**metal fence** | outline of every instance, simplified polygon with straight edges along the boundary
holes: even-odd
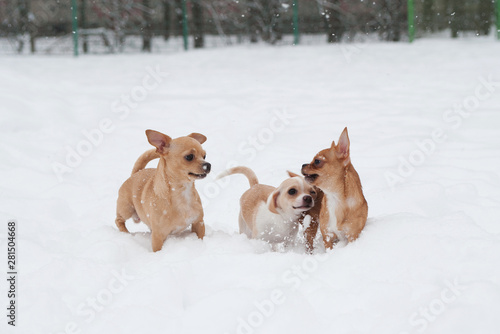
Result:
[[[454,38],[467,31],[479,35],[489,34],[495,22],[495,11],[500,1],[483,0],[309,0],[77,0],[0,0],[0,54],[32,53],[47,54],[66,54],[75,51],[73,39],[78,31],[78,49],[84,53],[151,52],[167,52],[188,47],[213,47],[246,43],[290,44],[299,42],[299,32],[303,43],[343,42],[369,35],[383,40],[394,41],[408,41],[408,27],[416,27],[417,37],[447,29]],[[408,16],[409,9],[413,9],[413,14]]]

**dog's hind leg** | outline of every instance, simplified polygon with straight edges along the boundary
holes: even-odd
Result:
[[[134,216],[134,222],[135,220],[135,216],[137,216],[134,206],[127,202],[122,200],[120,197],[117,202],[117,212],[115,222],[119,230],[123,232],[129,233],[125,223],[127,219],[128,219]]]
[[[252,238],[252,234],[243,218],[242,214],[240,211],[239,218],[239,230],[240,234],[246,234],[248,238]]]
[[[198,222],[194,223],[193,223],[191,228],[192,232],[196,233],[196,234],[199,239],[203,239],[203,238],[205,235],[205,226],[203,221]]]
[[[118,215],[116,216],[115,222],[120,231],[123,232],[129,233],[129,232],[126,226],[125,221],[126,221],[122,216]]]

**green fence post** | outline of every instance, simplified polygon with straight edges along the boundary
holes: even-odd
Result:
[[[74,56],[77,57],[79,53],[78,50],[78,17],[77,4],[77,0],[72,0],[71,2],[72,16],[72,32],[73,36],[74,52]]]
[[[293,23],[294,41],[294,45],[298,45],[299,43],[299,34],[298,15],[298,0],[294,0],[292,5],[293,7]]]
[[[496,25],[497,35],[497,39],[500,40],[500,0],[497,0],[496,3]]]
[[[182,22],[183,40],[184,46],[184,50],[188,51],[188,26],[187,7],[187,0],[182,0],[182,13],[183,17]]]
[[[409,42],[411,43],[413,42],[415,37],[414,14],[414,0],[408,0],[407,2],[408,22],[408,26]]]
[[[82,30],[87,28],[86,19],[86,0],[81,0],[80,13],[80,25],[82,28]],[[83,42],[82,45],[83,53],[86,54],[88,53],[88,39],[86,35],[82,33],[82,38]]]

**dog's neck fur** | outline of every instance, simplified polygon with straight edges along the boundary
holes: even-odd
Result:
[[[180,181],[173,177],[169,177],[169,176],[166,158],[160,156],[160,160],[154,177],[154,187],[153,187],[155,194],[159,197],[165,198],[169,198],[167,194],[174,191],[184,191],[185,189],[194,185],[194,180],[186,180]]]
[[[350,162],[343,168],[342,174],[340,172],[336,178],[332,178],[330,184],[331,188],[325,189],[327,193],[332,193],[339,197],[340,199],[345,200],[350,197],[359,195],[359,192],[361,188],[359,177],[357,173]]]

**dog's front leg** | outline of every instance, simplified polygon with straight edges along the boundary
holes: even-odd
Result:
[[[321,232],[325,248],[326,249],[332,249],[334,244],[338,241],[338,236],[333,232],[329,230],[329,226],[330,214],[328,210],[324,210],[320,213],[319,220],[320,230]]]
[[[306,240],[306,249],[307,253],[312,254],[314,249],[314,240],[316,236],[319,224],[320,223],[316,220],[311,219],[311,221],[309,225],[304,232],[304,233]]]
[[[325,248],[326,249],[332,249],[334,244],[338,241],[338,236],[333,232],[328,230],[328,225],[321,221],[320,225],[320,229],[322,236]]]
[[[198,221],[200,222],[193,223],[191,228],[192,232],[196,233],[199,239],[203,239],[203,238],[205,235],[205,226],[203,221]]]
[[[176,227],[176,225],[174,224],[169,224],[165,222],[165,218],[162,218],[159,225],[153,225],[151,229],[152,231],[152,248],[154,252],[161,250],[164,243],[166,239],[172,232]]]
[[[160,231],[154,230],[152,232],[152,246],[153,252],[156,252],[162,249],[163,244],[166,239],[166,236],[161,233]]]
[[[328,232],[325,234],[323,234],[323,240],[325,247],[325,249],[332,249],[334,244],[338,241],[338,238],[336,234],[332,232]]]

